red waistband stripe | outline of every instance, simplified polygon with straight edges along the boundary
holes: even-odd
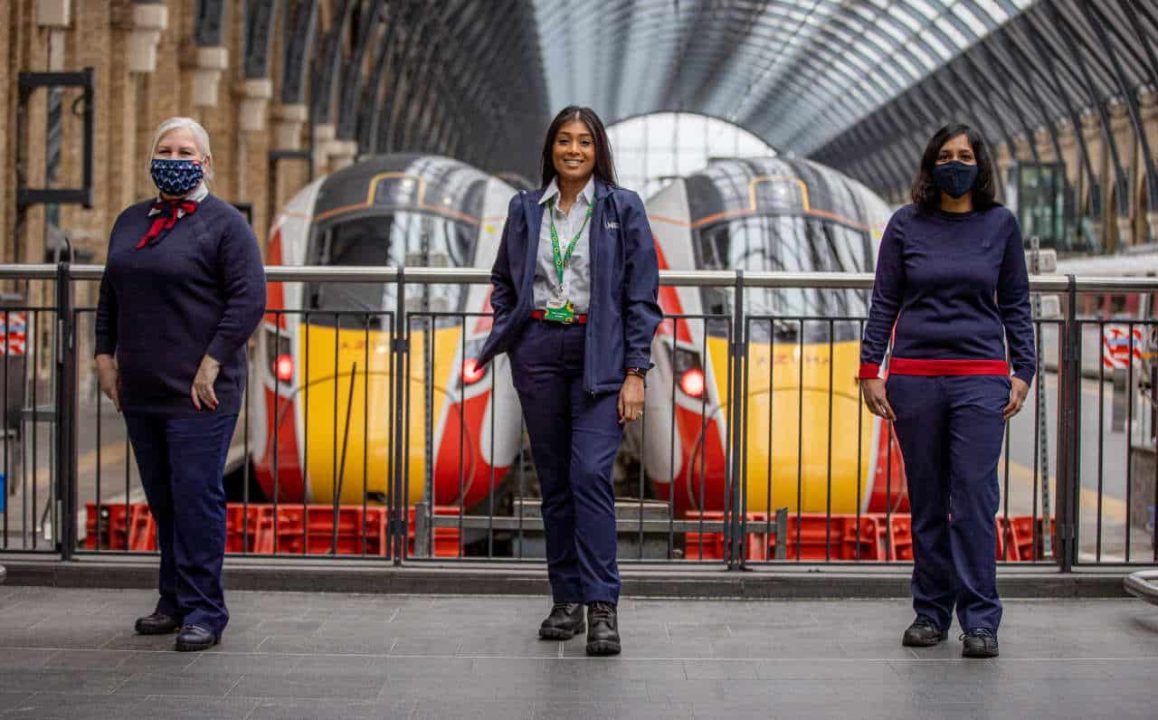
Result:
[[[1009,363],[1003,360],[963,359],[918,359],[894,357],[890,359],[888,369],[890,374],[922,376],[1000,375],[1008,377],[1010,373]]]

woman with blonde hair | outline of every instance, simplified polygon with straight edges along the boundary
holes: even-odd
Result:
[[[123,414],[157,532],[161,557],[158,601],[153,613],[135,622],[139,634],[167,634],[180,630],[175,649],[185,651],[202,650],[217,644],[228,621],[221,578],[225,541],[226,501],[223,483],[224,462],[241,406],[247,375],[247,342],[264,312],[266,290],[261,255],[252,229],[233,206],[209,193],[205,180],[212,177],[212,158],[207,131],[193,119],[177,117],[162,121],[153,138],[149,169],[159,195],[123,210],[112,228],[96,319],[96,363],[101,389]]]

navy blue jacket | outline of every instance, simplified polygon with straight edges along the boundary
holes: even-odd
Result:
[[[590,235],[591,298],[588,313],[584,367],[584,390],[589,393],[618,392],[625,379],[625,370],[631,367],[650,368],[651,341],[663,314],[658,304],[658,265],[652,233],[641,198],[632,191],[607,185],[597,179]],[[511,201],[492,275],[493,328],[478,358],[480,366],[514,345],[531,319],[534,281],[543,208],[539,203],[543,190],[520,191]]]
[[[207,354],[222,363],[214,388],[219,404],[216,413],[233,414],[240,412],[247,374],[247,343],[265,311],[266,287],[261,255],[252,229],[233,206],[209,194],[192,214],[182,218],[155,242],[140,249],[135,247],[153,222],[148,216],[152,201],[139,202],[122,212],[113,227],[96,316],[96,354],[116,355],[120,373],[120,398],[123,411],[168,416],[196,415],[191,396],[192,384],[202,358]]]
[[[959,213],[923,210],[912,204],[895,211],[884,233],[877,259],[875,287],[861,347],[860,378],[876,378],[892,337],[892,349],[888,367],[889,374],[938,376],[955,375],[1009,375],[1012,361],[1013,375],[1031,384],[1036,370],[1036,348],[1022,238],[1016,218],[1008,209],[998,206],[982,211]]]

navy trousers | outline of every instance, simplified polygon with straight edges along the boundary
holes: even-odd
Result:
[[[155,520],[161,559],[157,611],[178,619],[184,624],[199,625],[219,635],[230,619],[224,601],[222,573],[226,533],[226,497],[223,485],[223,469],[238,416],[206,412],[193,416],[173,418],[126,412],[125,421],[151,512]]]
[[[582,379],[586,329],[582,326],[533,321],[510,352],[513,379],[523,410],[541,490],[549,576],[554,602],[618,602],[620,587],[617,559],[615,511],[612,469],[623,432],[618,420],[618,395],[614,393],[591,395],[584,392]]]
[[[904,459],[912,516],[914,567],[911,585],[915,612],[933,621],[940,629],[949,629],[955,605],[962,630],[987,629],[996,633],[1003,613],[996,585],[996,515],[1000,501],[997,468],[1006,426],[1001,414],[1009,399],[1010,379],[1000,376],[964,376],[930,377],[891,375],[887,381],[887,396],[896,416],[895,429]]]

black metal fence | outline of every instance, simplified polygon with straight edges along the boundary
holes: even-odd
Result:
[[[268,267],[273,305],[253,340],[249,390],[228,461],[228,552],[257,556],[332,559],[379,558],[392,563],[540,562],[545,547],[534,466],[505,356],[484,369],[472,361],[490,325],[479,295],[461,291],[487,283],[485,271],[443,269]],[[663,284],[684,288],[714,288],[730,296],[730,313],[670,313],[656,336],[644,419],[627,427],[614,474],[621,561],[694,563],[734,568],[792,563],[906,563],[913,557],[903,464],[890,426],[865,412],[856,378],[863,314],[775,314],[748,308],[752,289],[820,290],[864,296],[872,284],[868,275],[671,271]],[[1037,319],[1041,371],[1021,414],[1009,423],[1001,464],[998,561],[1055,564],[1065,571],[1087,564],[1149,564],[1158,559],[1154,518],[1158,492],[1155,434],[1157,329],[1148,311],[1158,280],[1036,277],[1034,292],[1061,295],[1061,315]],[[122,421],[98,389],[90,366],[94,289],[101,267],[0,266],[0,276],[23,293],[0,311],[4,324],[4,503],[0,512],[0,551],[59,554],[155,553],[156,531],[139,485]],[[1083,298],[1130,297],[1128,316],[1111,318]],[[368,291],[383,301],[371,308],[335,289]],[[1101,346],[1106,356],[1091,364],[1088,354]],[[460,297],[457,309],[437,299]]]

